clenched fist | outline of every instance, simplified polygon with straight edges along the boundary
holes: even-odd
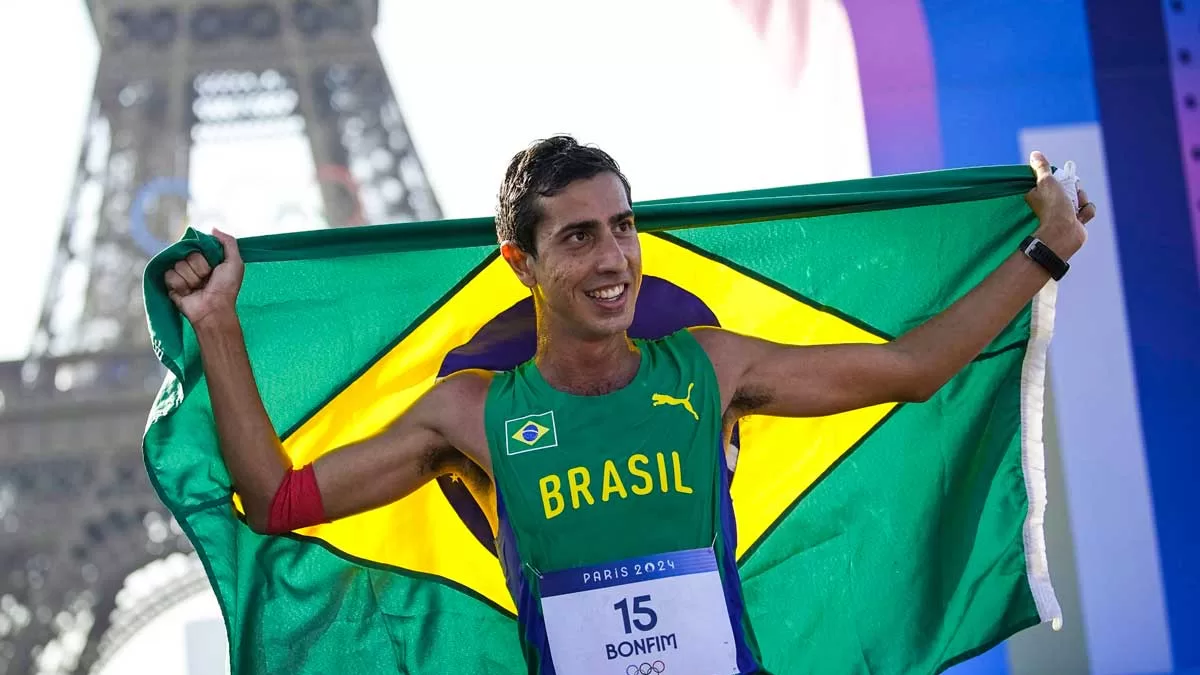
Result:
[[[192,253],[165,273],[164,278],[168,291],[168,295],[185,317],[195,326],[209,319],[234,310],[244,273],[244,264],[235,238],[214,228],[213,234],[222,244],[224,251],[224,260],[213,269],[201,253]]]

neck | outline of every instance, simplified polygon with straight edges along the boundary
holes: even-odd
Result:
[[[619,389],[629,384],[636,376],[640,363],[640,355],[626,334],[622,333],[597,340],[584,340],[577,337],[556,334],[539,326],[535,362],[542,377],[553,388],[577,395],[602,395]]]

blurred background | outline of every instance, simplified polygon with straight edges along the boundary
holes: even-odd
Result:
[[[140,288],[143,263],[189,226],[239,235],[490,214],[507,159],[532,140],[563,131],[605,148],[623,164],[638,200],[977,165],[1023,163],[1035,147],[1059,164],[1073,158],[1100,213],[1059,294],[1057,328],[1050,359],[1048,535],[1054,582],[1066,615],[1063,629],[1033,628],[950,672],[979,674],[1200,672],[1200,428],[1200,279],[1196,262],[1200,236],[1200,0],[607,0],[603,3],[521,0],[46,0],[0,5],[2,197],[0,307],[0,673],[220,675],[225,672],[225,640],[218,608],[188,542],[153,493],[141,461],[140,436],[162,373],[148,345]]]

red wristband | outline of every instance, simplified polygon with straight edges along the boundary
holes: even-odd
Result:
[[[310,526],[328,522],[312,463],[298,469],[288,469],[271,503],[266,532],[270,534],[280,534]]]

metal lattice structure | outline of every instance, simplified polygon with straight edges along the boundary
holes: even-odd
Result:
[[[378,4],[370,0],[266,0],[216,4],[159,0],[91,0],[87,3],[101,44],[100,61],[76,175],[43,310],[33,342],[34,354],[61,354],[147,343],[140,289],[142,267],[149,254],[177,236],[187,203],[179,194],[188,177],[189,151],[198,134],[232,137],[287,120],[298,122],[310,143],[328,223],[337,226],[436,218],[440,215],[372,37]]]
[[[0,549],[0,675],[85,672],[116,606],[116,595],[129,574],[161,557],[192,549],[151,489],[139,450],[150,401],[162,378],[157,361],[145,352],[114,352],[49,358],[35,366],[18,362],[0,364],[0,389],[6,402],[0,418],[0,525],[4,542]]]
[[[232,139],[285,127],[308,138],[328,226],[436,219],[440,214],[372,37],[378,10],[375,0],[86,0],[99,39],[100,58],[83,141],[41,317],[26,361],[0,364],[0,594],[0,673],[85,673],[137,623],[122,619],[116,599],[128,574],[171,554],[192,550],[150,487],[140,452],[141,433],[163,372],[149,349],[141,291],[142,273],[147,259],[177,237],[186,219],[189,157],[193,144],[210,136]]]

